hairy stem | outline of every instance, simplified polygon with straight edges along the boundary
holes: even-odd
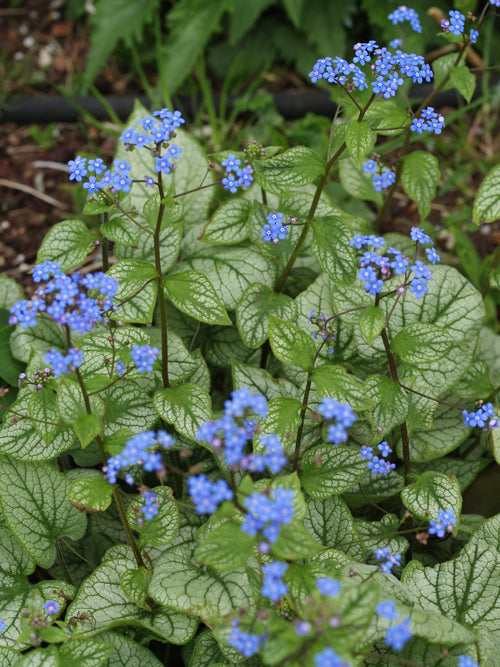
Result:
[[[300,455],[301,443],[302,435],[304,427],[309,395],[312,383],[312,374],[314,370],[314,364],[309,370],[307,378],[303,401],[300,412],[300,423],[297,431],[294,454],[293,471],[297,471]]]
[[[162,361],[162,377],[164,388],[170,387],[168,368],[168,335],[166,309],[165,294],[165,288],[163,282],[160,247],[160,239],[161,227],[165,206],[163,202],[164,194],[162,182],[162,176],[160,171],[158,183],[160,198],[160,203],[154,237],[154,249],[155,267],[157,272],[158,288],[158,299],[161,339]]]

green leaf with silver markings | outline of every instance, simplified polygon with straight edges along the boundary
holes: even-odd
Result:
[[[355,259],[355,249],[348,244],[353,235],[351,229],[337,216],[326,217],[313,219],[312,224],[313,236],[311,248],[318,261],[319,267],[337,283],[350,284],[356,279],[357,269]]]
[[[401,181],[406,194],[417,203],[421,218],[424,219],[429,215],[431,208],[431,203],[436,195],[436,189],[441,176],[437,158],[433,155],[427,152],[421,151],[413,151],[405,158],[403,171]]]
[[[347,446],[326,444],[313,447],[307,450],[302,457],[302,471],[300,475],[301,483],[309,495],[314,498],[326,498],[333,495],[339,495],[351,488],[354,484],[364,477],[366,473],[366,463],[360,459],[359,452]]]
[[[212,418],[211,400],[209,394],[196,384],[188,383],[180,386],[167,388],[155,393],[153,401],[158,415],[168,423],[173,424],[179,433],[189,438],[194,439],[199,427],[205,422]]]
[[[224,307],[221,303],[213,286],[205,274],[197,271],[183,271],[165,277],[164,282],[168,296],[174,305],[180,310],[190,316],[208,324],[231,325],[231,321]]]
[[[157,495],[158,512],[152,519],[143,521],[141,525],[138,525],[137,519],[140,515],[144,520],[144,516],[141,511],[145,504],[145,499],[141,496],[130,505],[128,512],[128,519],[131,526],[140,533],[138,548],[141,549],[146,545],[162,546],[171,543],[179,531],[179,514],[177,505],[174,499],[172,490],[168,487],[153,487],[152,492]]]
[[[473,217],[476,224],[494,222],[500,218],[500,164],[491,169],[488,173],[481,184],[475,198],[473,206]]]
[[[173,547],[162,554],[156,564],[149,590],[151,597],[163,605],[178,612],[199,618],[204,621],[214,618],[221,617],[243,607],[250,615],[255,608],[255,603],[251,595],[247,574],[244,568],[234,568],[228,572],[212,574],[210,569],[203,571],[197,568],[192,561],[190,551],[182,547]]]
[[[459,483],[455,477],[437,472],[428,471],[416,476],[418,481],[405,487],[401,493],[402,502],[408,510],[421,519],[435,518],[440,510],[447,510],[451,508],[454,512],[456,517],[460,516],[462,501]]]
[[[121,578],[126,571],[137,567],[135,561],[125,558],[107,560],[95,570],[82,584],[74,601],[67,610],[67,618],[76,617],[92,609],[93,625],[86,630],[86,634],[93,634],[97,631],[127,625],[145,629],[165,640],[175,644],[183,644],[190,640],[196,631],[197,625],[196,620],[162,607],[153,613],[138,606],[127,598],[120,584]]]
[[[81,538],[85,533],[87,524],[85,515],[72,506],[68,500],[69,480],[53,466],[47,463],[29,463],[12,460],[3,456],[0,460],[0,472],[3,482],[0,491],[0,503],[3,514],[7,523],[28,552],[42,568],[46,568],[52,565],[56,556],[55,542],[61,537],[68,536],[75,540]]]
[[[368,395],[373,401],[375,405],[373,412],[368,413],[367,416],[375,428],[375,432],[370,440],[370,444],[378,444],[383,438],[383,436],[390,432],[393,428],[404,422],[408,414],[409,407],[407,398],[397,383],[386,377],[378,376],[374,375],[369,377],[365,383],[365,390]]]
[[[266,340],[268,336],[268,328],[269,314],[273,314],[283,320],[294,320],[297,314],[297,308],[295,302],[289,296],[282,294],[277,294],[269,287],[261,283],[252,283],[245,291],[237,305],[236,314],[238,330],[245,345],[255,349],[261,346]]]
[[[312,150],[303,146],[299,146],[289,149],[278,155],[267,160],[262,160],[254,162],[254,179],[264,190],[278,195],[287,196],[292,188],[304,186],[311,182],[318,176],[324,172],[325,167],[323,159]]]
[[[217,209],[211,220],[205,227],[201,240],[207,243],[218,244],[236,244],[245,241],[249,235],[249,230],[248,219],[252,209],[252,202],[247,199],[241,198],[232,198]]]
[[[272,376],[268,371],[231,359],[233,383],[235,390],[246,386],[253,393],[257,392],[263,394],[268,401],[278,397],[299,399],[300,393],[299,389],[292,383],[281,378],[277,379]]]
[[[460,623],[475,633],[481,654],[490,664],[494,664],[500,639],[500,553],[483,544],[474,543],[465,547],[457,558],[432,567],[424,567],[416,560],[411,561],[403,571],[402,583],[418,605],[424,609],[437,612]],[[469,652],[465,646],[464,655]]]
[[[0,427],[0,452],[18,460],[31,461],[44,461],[49,460],[71,448],[75,439],[72,429],[64,426],[58,414],[57,410],[52,413],[47,413],[45,402],[43,406],[37,403],[34,407],[34,411],[38,418],[43,417],[44,423],[38,423],[38,428],[35,427],[36,422],[28,418],[30,414],[30,394],[25,394],[12,406],[13,410],[27,417],[19,417],[13,416],[5,420]],[[47,402],[52,405],[52,398]]]
[[[391,349],[400,356],[402,360],[410,364],[418,364],[424,361],[435,361],[444,357],[458,344],[456,338],[445,329],[430,323],[418,322],[413,322],[401,330],[391,341]]]
[[[382,309],[378,306],[371,305],[361,311],[358,322],[359,330],[370,347],[373,342],[381,333],[385,325],[386,319]]]
[[[265,284],[269,287],[273,286],[276,270],[273,262],[265,257],[255,245],[212,246],[202,247],[191,254],[176,267],[179,272],[188,268],[205,274],[214,288],[225,308],[230,309],[235,309],[238,302],[249,285],[256,282],[265,280]]]
[[[68,498],[71,504],[76,507],[79,511],[89,513],[103,512],[110,506],[112,498],[113,487],[107,479],[100,478],[83,477],[72,482],[68,492]]]
[[[233,521],[226,521],[209,533],[207,537],[196,549],[194,555],[197,561],[218,571],[228,571],[244,565],[250,556],[256,543],[256,536],[252,537],[241,530],[241,524]]]
[[[115,650],[112,644],[92,638],[85,639],[77,638],[72,638],[71,641],[65,641],[59,648],[59,656],[61,660],[61,664],[71,665],[71,667],[97,667],[104,666],[109,664],[108,660]]]
[[[348,149],[353,159],[356,168],[360,165],[362,161],[373,148],[375,144],[376,136],[372,131],[369,125],[366,121],[359,121],[355,119],[350,121],[347,125],[345,141]]]
[[[119,307],[119,311],[110,311],[110,318],[124,322],[147,323],[151,322],[156,296],[157,286],[155,280],[157,274],[153,265],[147,262],[126,259],[119,261],[108,270],[107,275],[117,279],[119,283],[118,290],[115,297],[115,304]]]
[[[279,360],[284,363],[299,367],[307,371],[315,361],[316,349],[310,335],[291,323],[284,321],[271,314],[269,316],[269,339],[273,352]]]
[[[336,365],[324,365],[315,369],[312,375],[312,379],[315,384],[320,398],[329,397],[333,398],[339,402],[350,405],[356,414],[374,407],[374,402],[367,393],[362,382],[353,375],[348,373],[344,367]]]
[[[99,239],[95,234],[91,233],[83,221],[76,218],[63,221],[52,226],[44,238],[37,254],[37,258],[36,263],[51,261],[58,262],[61,266],[62,271],[66,271],[77,266],[83,262],[90,253],[94,250],[95,242]]]

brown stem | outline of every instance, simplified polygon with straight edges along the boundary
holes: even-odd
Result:
[[[404,478],[404,483],[407,487],[411,482],[411,464],[409,444],[409,439],[406,421],[405,421],[400,425],[400,430],[402,439],[403,457],[405,473]],[[396,364],[390,345],[390,344],[385,327],[381,333],[381,335],[389,365],[390,370],[393,381],[400,385]]]
[[[389,190],[386,198],[379,212],[376,220],[374,224],[374,231],[379,233],[381,225],[383,219],[391,202],[402,175],[404,159],[408,151],[412,132],[408,126],[403,145],[399,154],[395,178]],[[417,117],[423,109],[427,107],[448,82],[451,75],[451,70],[439,84],[421,104],[413,116]],[[468,43],[464,43],[457,56],[454,66],[458,65]]]

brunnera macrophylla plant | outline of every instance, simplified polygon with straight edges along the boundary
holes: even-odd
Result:
[[[407,83],[433,80],[433,69],[398,40],[387,49],[372,41],[355,45],[353,63],[328,56],[316,63],[310,77],[337,86],[344,96],[325,158],[302,146],[283,151],[251,143],[245,150],[208,157],[186,131],[179,111],[135,109],[121,136],[111,168],[100,159],[78,156],[69,163],[70,180],[81,183],[90,196],[84,211],[95,223],[70,220],[56,224],[44,238],[32,276],[35,288],[25,296],[10,278],[0,280],[1,307],[9,311],[9,325],[2,330],[8,391],[2,388],[5,412],[0,431],[1,566],[4,595],[0,604],[0,658],[7,664],[36,664],[157,665],[180,659],[191,667],[232,664],[330,667],[334,665],[495,665],[500,644],[500,518],[462,514],[462,492],[500,451],[496,405],[499,382],[495,353],[499,337],[483,326],[484,303],[477,289],[442,257],[434,227],[426,221],[441,176],[436,158],[428,151],[411,149],[412,139],[446,131],[446,121],[432,105],[435,94],[451,80],[467,100],[473,93],[463,53],[497,3],[487,3],[478,19],[451,12],[442,34],[462,43],[454,57],[433,64],[441,80],[416,112],[408,109]],[[398,183],[417,204],[422,221],[403,234],[379,234]],[[474,220],[487,223],[499,217],[500,181],[498,167],[488,174],[474,201]],[[347,194],[374,202],[377,213],[366,219],[346,213],[330,199],[324,185],[337,175]],[[399,158],[393,163],[373,152],[379,133],[403,137]],[[421,30],[417,12],[401,6],[388,19]]]

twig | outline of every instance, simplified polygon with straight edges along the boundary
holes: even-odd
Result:
[[[2,186],[8,188],[15,189],[26,193],[38,198],[55,207],[62,209],[68,209],[69,207],[65,204],[59,201],[52,197],[41,192],[30,186],[20,183],[6,179],[0,179],[0,187]]]

